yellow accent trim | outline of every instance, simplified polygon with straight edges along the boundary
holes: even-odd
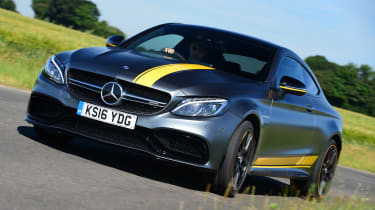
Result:
[[[259,157],[254,163],[254,165],[259,166],[273,166],[271,167],[278,166],[289,166],[287,165],[294,166],[311,166],[318,158],[317,154],[313,156],[306,156],[286,157]]]
[[[252,166],[252,168],[311,168],[311,166]]]
[[[280,85],[280,88],[288,90],[296,91],[306,93],[307,91],[306,90],[302,90],[288,87]]]
[[[201,65],[197,64],[171,64],[167,65],[164,65],[152,68],[145,71],[137,76],[133,81],[134,83],[149,87],[150,87],[157,81],[163,77],[173,73],[181,71],[194,70],[214,70],[214,68]]]
[[[106,44],[107,46],[116,47],[116,45],[115,44],[107,43]]]
[[[312,165],[318,158],[318,156],[304,156],[295,164],[298,165]]]
[[[241,139],[241,144],[242,142],[246,136],[251,130],[249,129],[250,130],[246,130]]]

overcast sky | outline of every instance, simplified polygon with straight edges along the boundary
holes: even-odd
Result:
[[[102,15],[101,19],[107,20],[110,24],[119,28],[130,36],[152,26],[168,22],[174,22],[196,24],[226,29],[254,36],[294,50],[302,57],[319,54],[325,56],[330,60],[340,64],[345,64],[352,62],[359,64],[370,64],[375,70],[375,0],[313,0],[309,1],[293,0],[239,0],[235,1],[221,0],[160,0],[156,1],[144,0],[127,1],[123,0],[93,0],[97,5]],[[24,15],[33,17],[33,12],[30,6],[32,0],[15,0],[19,12]]]

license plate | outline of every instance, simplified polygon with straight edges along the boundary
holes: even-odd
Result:
[[[126,128],[130,129],[134,129],[136,124],[137,116],[135,115],[122,112],[104,107],[99,106],[85,102],[81,101],[80,100],[77,110],[76,114],[80,116],[88,118],[106,123]]]

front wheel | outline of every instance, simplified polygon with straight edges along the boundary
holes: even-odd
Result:
[[[307,180],[297,180],[291,179],[291,188],[302,194],[300,195],[305,195],[310,196],[316,198],[321,198],[328,193],[331,183],[335,173],[338,160],[338,155],[339,153],[336,142],[333,140],[331,140],[325,150],[324,154],[319,159],[311,178]]]
[[[256,147],[255,134],[253,126],[251,122],[245,121],[237,128],[232,137],[230,141],[224,161],[220,169],[217,173],[215,177],[213,182],[213,186],[214,192],[218,193],[225,196],[234,197],[236,193],[240,190],[245,180],[253,159]]]

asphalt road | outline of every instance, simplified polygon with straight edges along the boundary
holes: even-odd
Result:
[[[199,173],[184,168],[164,165],[150,158],[137,156],[120,148],[84,139],[76,138],[71,143],[64,145],[57,143],[51,139],[37,139],[32,127],[24,121],[26,107],[29,93],[11,88],[0,86],[0,209],[145,209],[235,209],[247,206],[262,208],[265,202],[276,203],[281,207],[286,199],[279,195],[289,187],[289,181],[284,179],[275,179],[264,177],[248,176],[245,186],[255,186],[255,195],[243,194],[232,199],[205,192],[206,187]],[[334,199],[345,196],[358,196],[375,201],[375,175],[341,167],[337,171],[331,191],[327,199]],[[299,197],[289,196],[286,200],[294,202],[308,202]]]

